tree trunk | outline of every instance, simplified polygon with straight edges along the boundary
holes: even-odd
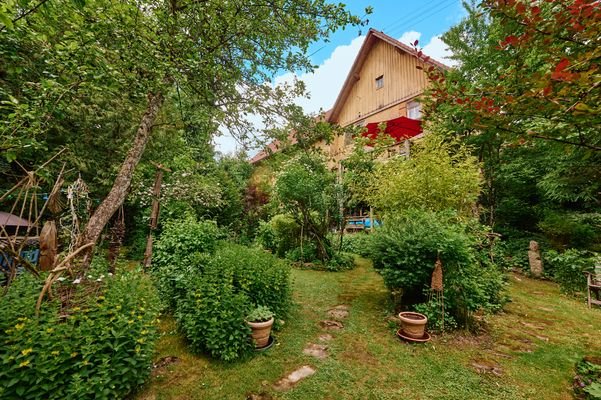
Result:
[[[153,191],[152,197],[153,196],[152,208],[149,225],[149,230],[146,247],[144,255],[143,264],[144,269],[148,269],[150,266],[152,257],[153,237],[153,231],[156,230],[159,216],[160,208],[160,197],[162,181],[163,172],[160,166],[158,166]]]
[[[125,159],[110,191],[99,206],[94,212],[90,218],[79,240],[78,247],[90,243],[95,243],[98,239],[104,228],[118,208],[123,204],[130,186],[134,171],[140,160],[150,136],[153,124],[160,110],[164,100],[163,94],[159,93],[153,94],[149,92],[147,108],[142,118],[133,143]],[[94,246],[86,250],[83,258],[84,264],[84,268],[88,266],[91,261]]]

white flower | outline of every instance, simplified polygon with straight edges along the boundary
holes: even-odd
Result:
[[[113,276],[113,274],[109,272],[108,275],[109,276]]]
[[[61,282],[66,280],[66,278],[64,277],[60,277],[56,279]]]
[[[81,283],[81,279],[79,278],[75,279],[75,281],[74,279],[73,284],[77,284]]]

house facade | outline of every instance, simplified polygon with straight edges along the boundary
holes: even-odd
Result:
[[[445,65],[431,59],[426,63],[415,56],[413,48],[381,32],[370,29],[332,108],[323,116],[328,122],[344,127],[351,125],[365,126],[365,133],[374,133],[380,123],[387,123],[386,132],[396,139],[396,144],[388,148],[387,157],[408,152],[408,140],[421,136],[421,105],[417,100],[427,86],[426,74],[417,67],[426,68],[430,66],[446,69]],[[353,138],[348,136],[338,136],[330,143],[316,143],[326,155],[332,169],[340,165],[340,161],[347,157],[352,150]],[[277,146],[272,143],[269,148],[255,156],[250,162],[256,165],[273,151],[277,151]]]

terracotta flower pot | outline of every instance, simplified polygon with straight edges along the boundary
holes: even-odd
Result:
[[[426,316],[422,314],[414,312],[402,312],[398,314],[398,315],[402,325],[402,329],[405,335],[412,338],[419,339],[424,337],[425,329],[428,320]]]
[[[273,316],[270,320],[263,322],[246,322],[251,327],[252,331],[251,337],[255,343],[255,348],[262,348],[267,346],[269,339],[272,326],[274,322]]]

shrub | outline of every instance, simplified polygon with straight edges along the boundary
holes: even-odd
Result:
[[[354,258],[351,254],[342,252],[338,252],[333,254],[333,255],[326,265],[326,270],[331,271],[340,271],[349,270],[354,268]]]
[[[176,317],[180,327],[187,338],[194,352],[207,352],[214,357],[228,361],[239,357],[253,348],[249,335],[250,330],[245,322],[245,318],[249,311],[258,306],[264,306],[270,309],[278,320],[286,317],[291,300],[290,270],[288,265],[262,250],[244,247],[239,245],[225,243],[202,268],[194,268],[195,272],[186,277],[184,294],[177,303]]]
[[[187,280],[188,288],[183,297],[179,299],[176,312],[176,316],[179,327],[186,337],[192,351],[199,353],[205,352],[214,357],[227,361],[233,360],[250,351],[252,347],[249,337],[250,329],[244,320],[250,307],[250,300],[244,293],[237,291],[233,284],[232,271],[221,271],[209,267],[203,275],[196,273]]]
[[[207,261],[208,256],[214,252],[220,232],[215,224],[209,221],[197,221],[192,218],[182,220],[174,220],[167,222],[154,248],[152,263],[152,272],[163,301],[167,307],[174,309],[178,298],[182,296],[183,282],[186,276],[193,272],[191,268],[201,268]]]
[[[310,242],[306,242],[308,243],[303,243],[303,247],[297,247],[290,250],[286,253],[286,259],[287,259],[293,262],[302,262],[300,261],[309,262],[313,262],[317,260],[317,250],[316,245]]]
[[[72,298],[80,298],[78,306],[63,310],[59,301],[44,302],[39,317],[35,317],[35,304],[43,282],[29,275],[20,276],[0,299],[0,358],[0,398],[29,399],[104,399],[122,398],[142,384],[149,375],[156,337],[157,297],[151,282],[139,272],[128,272],[117,276],[105,278],[101,283],[91,280],[99,288],[98,297],[84,294],[84,287],[76,286]],[[60,287],[56,287],[56,293],[60,293]]]
[[[258,236],[258,241],[264,248],[281,257],[285,257],[288,252],[298,247],[300,235],[300,227],[296,222],[292,216],[285,214],[277,214],[266,224],[262,223]]]
[[[590,272],[594,269],[596,254],[592,252],[573,249],[569,249],[564,252],[560,253],[554,250],[550,250],[543,253],[543,258],[545,271],[552,276],[555,281],[559,284],[562,291],[569,294],[573,294],[577,292],[585,291],[587,282],[585,272]]]
[[[408,210],[403,216],[393,221],[386,221],[385,226],[374,233],[370,254],[376,269],[381,273],[388,288],[393,291],[401,291],[404,305],[412,305],[426,302],[424,290],[428,291],[431,281],[431,275],[438,256],[443,264],[443,279],[445,290],[445,307],[459,323],[469,323],[470,314],[478,310],[494,311],[503,305],[505,298],[502,294],[504,283],[504,276],[492,263],[482,263],[479,252],[483,245],[481,241],[483,236],[477,225],[463,223],[450,213],[436,213],[424,211]]]
[[[368,234],[364,233],[355,233],[353,234],[345,234],[343,237],[342,246],[341,250],[344,252],[356,254],[365,257],[369,256],[369,250],[371,247],[371,242],[372,237]],[[336,238],[332,243],[339,243]]]
[[[551,211],[547,211],[542,221],[538,224],[540,229],[556,243],[557,247],[591,248],[596,243],[598,243],[601,236],[601,214],[597,213],[563,213]]]

